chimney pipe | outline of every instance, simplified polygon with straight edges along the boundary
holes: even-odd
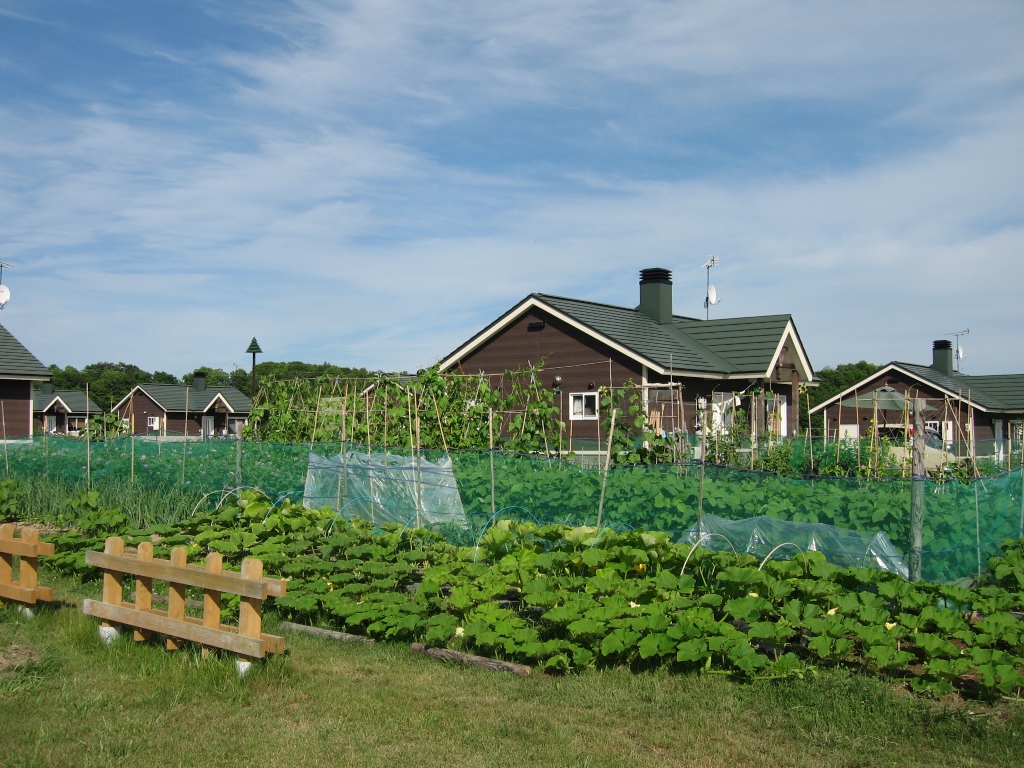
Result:
[[[640,302],[639,311],[660,324],[667,324],[672,322],[672,286],[671,273],[668,269],[656,268],[641,269],[640,276]]]
[[[931,367],[935,370],[946,375],[951,375],[953,372],[953,355],[952,342],[948,340],[935,340],[933,343],[933,361]]]
[[[193,390],[197,392],[204,392],[206,389],[206,373],[201,371],[195,371],[193,378]]]
[[[51,381],[42,382],[41,390],[43,394],[47,395],[51,395],[53,392],[53,385]]]

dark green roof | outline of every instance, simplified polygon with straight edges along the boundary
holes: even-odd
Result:
[[[48,368],[44,365],[4,327],[0,324],[0,377],[13,378],[22,378],[38,380],[50,380],[52,374]]]
[[[628,308],[544,294],[531,294],[536,298],[640,356],[654,362],[665,369],[701,373],[763,376],[768,371],[787,326],[792,320],[790,315],[778,315],[707,320],[675,316],[671,324],[660,324],[634,308]]]
[[[891,364],[902,368],[920,378],[957,395],[965,401],[969,399],[983,409],[998,411],[1024,411],[1024,375],[969,375],[953,372],[947,375],[929,366],[898,362]]]
[[[762,375],[770,366],[784,332],[793,319],[787,314],[764,316],[729,318],[709,320],[687,320],[678,324],[692,338],[731,364],[736,372]]]
[[[33,394],[35,412],[41,412],[49,408],[58,397],[67,407],[70,413],[103,413],[102,409],[94,403],[91,399],[87,398],[85,393],[78,390],[57,390],[47,393],[37,389]]]
[[[192,412],[203,412],[211,405],[218,394],[223,397],[234,411],[247,414],[251,412],[252,404],[250,398],[233,386],[206,386],[205,390],[198,391],[193,387],[182,385],[160,384],[143,384],[138,387],[168,412],[186,412],[186,389],[187,391],[187,411]]]

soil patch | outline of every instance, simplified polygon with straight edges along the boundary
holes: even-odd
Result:
[[[0,673],[11,671],[15,670],[41,660],[43,657],[41,653],[33,647],[24,645],[14,645],[0,649]]]

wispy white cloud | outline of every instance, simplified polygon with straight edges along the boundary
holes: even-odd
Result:
[[[861,358],[926,360],[931,339],[970,325],[974,372],[1024,372],[1024,355],[1013,343],[1022,273],[1024,55],[1017,39],[1024,13],[1012,4],[915,3],[888,5],[668,2],[494,4],[355,0],[343,6],[314,2],[178,8],[182,17],[157,30],[134,18],[88,41],[103,77],[81,77],[73,47],[49,62],[53,88],[16,71],[0,89],[0,258],[16,262],[12,300],[0,319],[46,362],[81,364],[113,358],[180,373],[199,364],[244,364],[247,339],[256,334],[270,359],[297,358],[387,369],[414,368],[434,361],[532,290],[623,304],[636,303],[637,269],[658,265],[675,270],[677,311],[702,315],[703,261],[710,252],[723,257],[713,276],[725,300],[716,314],[793,313],[817,366]],[[26,22],[24,46],[46,41],[48,26]],[[91,30],[64,25],[61,35],[88,37]]]

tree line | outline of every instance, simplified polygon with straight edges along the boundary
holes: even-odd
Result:
[[[71,366],[50,365],[53,389],[86,391],[87,385],[91,400],[107,411],[139,384],[165,384],[192,385],[195,372],[205,372],[208,386],[233,386],[247,396],[252,397],[251,370],[237,368],[230,372],[207,366],[199,366],[180,377],[165,371],[149,372],[133,364],[105,362],[98,362],[84,366],[81,370]],[[264,361],[256,365],[257,381],[298,378],[302,379],[330,375],[340,378],[366,378],[374,374],[365,369],[339,366],[328,363],[312,364],[298,361],[284,362]]]

